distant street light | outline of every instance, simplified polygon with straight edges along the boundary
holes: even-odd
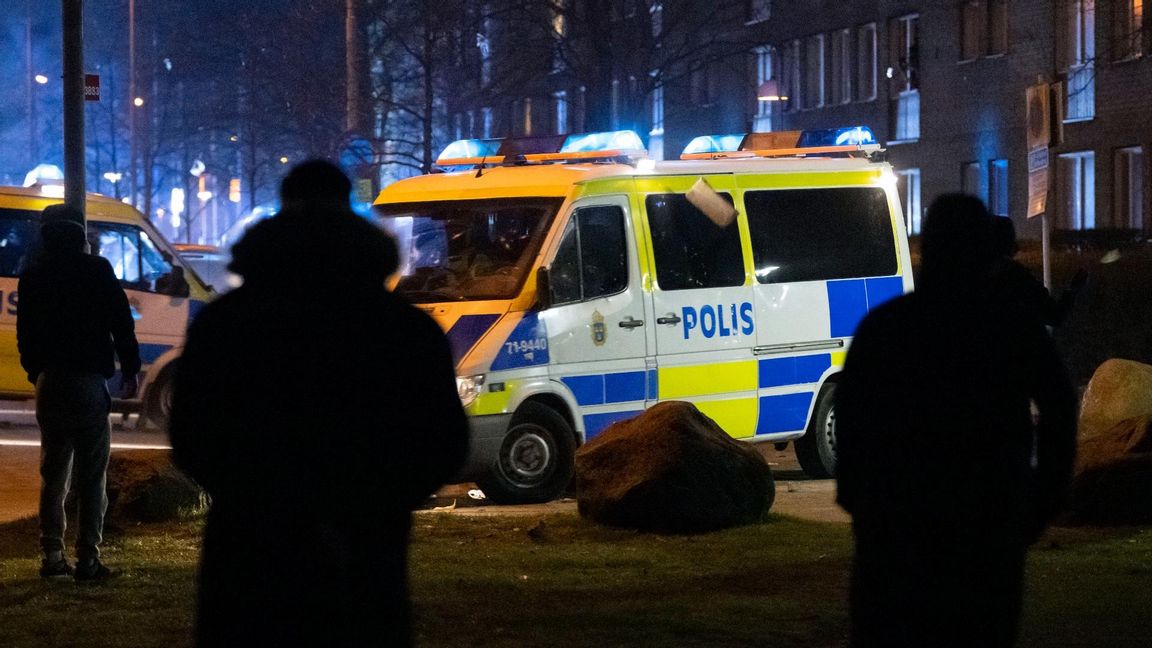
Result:
[[[38,74],[34,76],[35,82],[41,85],[46,85],[49,81],[48,77],[42,74]]]
[[[142,107],[144,104],[144,99],[141,97],[136,97],[133,101],[134,106],[138,107]]]
[[[289,160],[290,159],[286,156],[282,156],[279,160],[281,164],[287,164]]]
[[[123,178],[123,174],[121,172],[111,171],[103,173],[102,177],[113,185],[114,195],[117,199],[121,199],[119,183]]]

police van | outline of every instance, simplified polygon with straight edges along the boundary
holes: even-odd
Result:
[[[690,143],[679,161],[647,160],[640,138],[630,131],[565,136],[456,141],[437,160],[447,171],[403,180],[382,189],[374,205],[379,218],[400,242],[402,266],[394,289],[433,316],[445,330],[456,361],[458,391],[472,422],[472,452],[461,480],[475,480],[492,501],[533,502],[555,498],[571,480],[575,449],[610,426],[666,399],[690,401],[735,438],[756,442],[793,442],[802,467],[812,475],[829,476],[835,461],[834,388],[854,329],[869,309],[913,288],[908,246],[893,173],[868,129],[858,128],[700,137]]]
[[[124,202],[90,193],[86,201],[88,240],[92,250],[110,262],[129,300],[143,364],[138,401],[114,401],[114,410],[126,413],[141,410],[145,420],[159,426],[165,426],[168,418],[174,363],[182,349],[186,326],[213,293],[194,273],[183,267],[176,252],[139,212]],[[19,298],[17,291],[19,277],[38,247],[41,213],[45,207],[62,201],[62,188],[58,184],[24,188],[0,187],[0,362],[0,399],[26,399],[34,396],[34,389],[20,363],[16,340],[16,322]],[[111,382],[112,393],[117,394],[120,378],[118,374]]]

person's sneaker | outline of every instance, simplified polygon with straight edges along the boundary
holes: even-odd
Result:
[[[62,558],[56,561],[49,561],[46,559],[42,560],[40,571],[40,576],[45,579],[50,580],[62,580],[72,577],[74,573],[73,567],[66,560]]]
[[[99,559],[94,559],[90,561],[78,562],[75,569],[74,578],[76,582],[102,582],[114,577],[117,574],[101,563]]]

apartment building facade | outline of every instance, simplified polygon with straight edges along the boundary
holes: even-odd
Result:
[[[1014,219],[1022,238],[1040,238],[1039,219],[1028,219],[1027,87],[1050,83],[1054,117],[1047,214],[1058,239],[1141,236],[1151,233],[1149,153],[1152,146],[1152,23],[1140,0],[747,0],[735,10],[728,6],[706,17],[711,47],[706,56],[661,68],[659,77],[641,79],[643,101],[613,102],[609,126],[637,128],[648,140],[653,157],[674,157],[693,136],[709,133],[802,129],[861,124],[869,126],[886,146],[899,180],[910,232],[918,233],[924,212],[934,195],[963,190],[983,197],[994,213]],[[553,133],[587,128],[579,88],[557,68],[529,97],[477,110],[496,111],[484,129],[455,128],[458,136]],[[650,2],[646,29],[675,22],[679,4]],[[756,88],[769,79],[776,83],[785,101],[758,101]],[[636,94],[637,80],[634,72],[611,82]]]

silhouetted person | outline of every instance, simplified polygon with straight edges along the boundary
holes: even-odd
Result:
[[[1073,279],[1072,287],[1064,291],[1058,300],[1054,298],[1046,287],[1024,266],[1013,259],[1019,250],[1014,224],[1009,218],[989,216],[992,244],[995,255],[992,265],[992,289],[994,296],[1006,301],[1019,304],[1040,319],[1045,325],[1055,327],[1062,323],[1070,309],[1074,298],[1085,277],[1082,272]]]
[[[113,574],[99,559],[107,500],[105,487],[110,448],[109,412],[111,399],[106,382],[115,372],[114,354],[120,359],[123,398],[132,398],[136,392],[140,361],[131,308],[108,260],[87,253],[83,214],[66,204],[45,208],[41,230],[42,248],[19,280],[18,344],[22,365],[36,388],[36,415],[41,431],[41,492],[39,510],[43,558],[40,574],[46,578],[62,578],[73,575],[77,581],[104,580]],[[65,499],[71,487],[77,494],[78,515],[75,571],[64,555]]]
[[[988,213],[980,201],[967,195],[944,195],[928,211],[922,238],[922,276],[915,292],[877,307],[860,324],[851,346],[837,394],[838,503],[852,515],[856,549],[851,586],[853,647],[994,647],[1014,644],[1026,550],[1060,509],[1071,474],[1075,445],[1075,403],[1073,391],[1047,332],[1026,305],[1003,302],[991,289],[988,269],[995,261]],[[1039,417],[1034,426],[1029,402],[1035,402]]]
[[[282,212],[250,230],[234,248],[232,270],[245,278],[242,286],[206,306],[191,325],[176,380],[170,431],[175,459],[211,496],[200,570],[197,646],[404,646],[410,642],[406,573],[410,510],[460,468],[467,450],[467,422],[455,388],[453,361],[445,337],[434,320],[386,290],[385,279],[398,266],[395,244],[385,233],[349,210],[349,179],[327,162],[309,162],[296,167],[281,183]]]

